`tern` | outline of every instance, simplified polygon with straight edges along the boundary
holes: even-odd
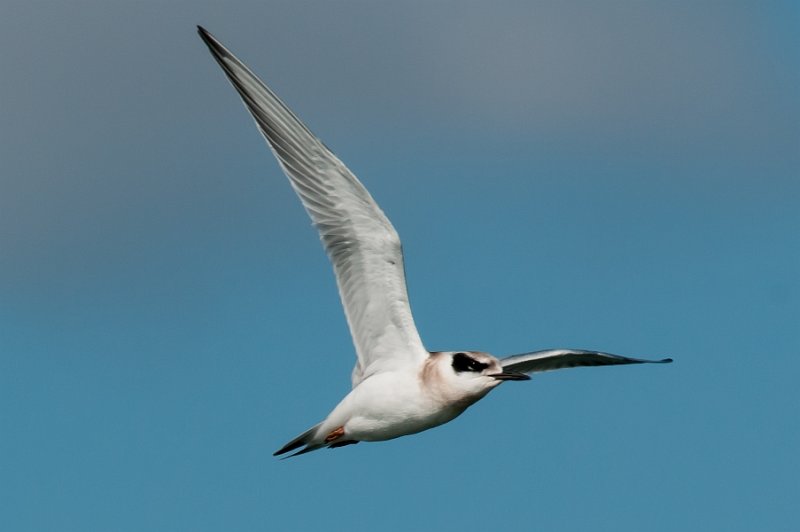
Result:
[[[324,420],[301,434],[275,452],[276,456],[295,451],[289,458],[325,447],[335,448],[364,441],[383,441],[420,432],[451,421],[503,382],[529,380],[530,374],[570,367],[672,362],[669,358],[654,360],[632,358],[600,352],[574,349],[549,349],[501,358],[479,351],[429,352],[423,345],[415,325],[408,300],[401,243],[397,232],[364,186],[350,171],[251,70],[202,27],[198,26],[200,36],[237,91],[317,229],[334,269],[337,283],[357,357],[351,377],[352,389]]]

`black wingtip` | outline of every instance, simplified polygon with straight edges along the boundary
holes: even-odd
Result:
[[[665,358],[658,361],[656,362],[661,363],[672,363],[673,361],[673,359],[671,358]]]
[[[197,31],[202,40],[208,45],[211,45],[215,40],[212,34],[203,27],[201,25],[197,25]]]
[[[203,41],[212,51],[216,51],[222,49],[222,46],[213,35],[202,26],[198,25],[197,27],[197,31],[200,37]]]

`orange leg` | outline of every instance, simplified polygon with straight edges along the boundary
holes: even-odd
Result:
[[[345,427],[341,426],[329,433],[325,439],[325,443],[330,443],[344,436],[344,428]]]

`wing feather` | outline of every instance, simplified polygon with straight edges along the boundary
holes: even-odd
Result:
[[[340,294],[357,354],[357,361],[352,377],[354,387],[369,375],[418,362],[427,356],[415,326],[408,301],[401,245],[397,232],[363,185],[331,151],[282,103],[280,99],[241,62],[203,28],[198,28],[200,35],[242,99],[318,230],[325,249],[333,265]]]
[[[650,363],[672,363],[672,358],[657,360],[639,359],[599,352],[582,350],[562,349],[552,349],[533,352],[502,358],[500,361],[504,371],[509,371],[529,374],[567,368],[586,366],[599,366]]]

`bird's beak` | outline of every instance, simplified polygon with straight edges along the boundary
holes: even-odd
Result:
[[[520,381],[525,380],[530,380],[530,376],[526,374],[515,372],[503,372],[501,373],[487,375],[501,381],[512,380]]]

